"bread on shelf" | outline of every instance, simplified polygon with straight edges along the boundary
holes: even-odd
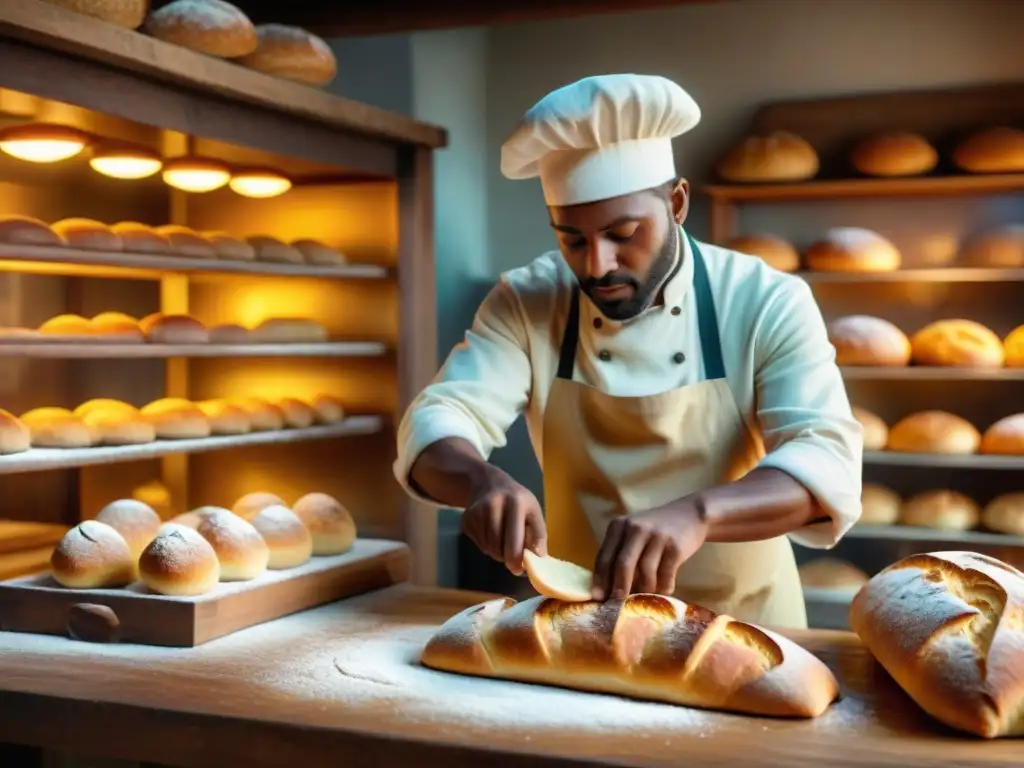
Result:
[[[148,10],[150,0],[44,0],[49,3],[123,28],[135,30],[143,24]]]
[[[187,315],[177,314],[166,315],[158,312],[143,318],[140,322],[140,326],[148,342],[168,344],[204,344],[209,342],[209,334],[205,325],[198,320]]]
[[[827,325],[829,339],[836,350],[836,363],[842,366],[886,366],[899,367],[908,365],[911,357],[911,343],[905,334],[894,324],[881,318],[865,315],[850,315],[835,319]]]
[[[277,405],[262,398],[250,396],[246,397],[227,398],[230,403],[243,409],[249,415],[251,430],[255,432],[280,430],[284,428],[286,420],[284,411]]]
[[[77,408],[74,415],[82,420],[90,429],[93,435],[94,445],[117,446],[146,444],[154,441],[157,436],[156,428],[139,410],[131,407],[93,405],[95,406],[80,412]]]
[[[293,241],[290,245],[297,249],[303,256],[307,264],[318,266],[345,266],[348,262],[346,256],[336,249],[317,240],[305,238]]]
[[[958,260],[964,266],[1011,269],[1024,267],[1024,224],[1010,224],[982,231],[966,239],[960,249]]]
[[[274,317],[263,320],[251,331],[253,339],[260,343],[321,343],[328,341],[328,333],[326,328],[320,323],[312,319],[287,317]]]
[[[74,248],[112,252],[119,252],[123,250],[123,240],[110,227],[96,220],[85,218],[67,218],[53,223],[52,228],[63,240],[66,245]]]
[[[264,539],[252,524],[226,509],[215,509],[203,519],[196,530],[213,547],[220,566],[219,580],[223,582],[252,580],[266,571],[269,558],[269,548]]]
[[[969,455],[977,452],[981,442],[981,434],[971,423],[960,417],[951,413],[939,410],[927,410],[909,414],[890,428],[888,450],[900,452],[957,455]]]
[[[998,368],[1003,366],[1005,358],[1003,342],[995,333],[982,324],[967,319],[943,319],[930,323],[916,332],[911,338],[912,360],[918,365],[985,368]]]
[[[111,226],[112,231],[121,238],[124,252],[157,255],[166,255],[171,253],[171,244],[168,238],[150,226],[137,222],[126,221],[116,223]]]
[[[1024,413],[1018,413],[1000,419],[988,427],[982,435],[979,449],[980,453],[996,455],[1024,455]]]
[[[800,254],[793,245],[785,239],[769,233],[755,233],[750,235],[733,237],[724,244],[725,248],[761,258],[767,265],[784,272],[794,272],[800,268]]]
[[[976,131],[963,140],[953,151],[952,160],[957,167],[970,173],[1011,173],[1024,172],[1024,130],[1007,126],[996,126]]]
[[[29,427],[20,419],[8,411],[0,409],[0,455],[8,455],[22,453],[30,449],[31,445],[31,432]]]
[[[195,596],[209,593],[220,580],[220,565],[215,551],[210,543],[194,529],[185,526],[168,523],[146,548],[139,559],[138,568],[141,581],[154,593],[170,596]]]
[[[332,395],[320,393],[315,396],[310,400],[310,404],[314,411],[317,424],[332,424],[342,421],[345,417],[345,408],[342,400]]]
[[[180,525],[197,530],[203,521],[210,515],[221,509],[220,507],[206,505],[188,511],[176,516],[168,522],[172,525]]]
[[[278,263],[304,264],[305,260],[301,251],[277,238],[265,235],[254,235],[246,238],[246,242],[255,248],[256,260],[265,262]]]
[[[209,421],[212,435],[239,435],[246,434],[252,431],[252,424],[249,414],[246,410],[223,399],[215,399],[195,403]]]
[[[965,494],[946,489],[940,489],[918,493],[904,501],[900,511],[900,521],[903,525],[951,531],[964,531],[976,528],[981,520],[981,508],[975,501]]]
[[[236,324],[227,323],[211,326],[208,330],[208,339],[211,344],[244,344],[251,343],[253,340],[251,331],[243,326]]]
[[[858,589],[870,579],[869,575],[861,569],[846,561],[835,557],[823,556],[810,561],[800,566],[798,570],[802,587],[809,588],[852,590]]]
[[[109,311],[95,315],[91,320],[92,331],[97,337],[96,341],[103,342],[117,341],[139,343],[144,341],[145,337],[138,321],[125,313]]]
[[[873,451],[884,450],[888,440],[888,426],[879,416],[865,409],[853,406],[852,411],[854,418],[861,424],[863,432],[863,449]]]
[[[922,135],[905,131],[888,131],[868,136],[857,142],[851,151],[850,160],[854,168],[864,175],[878,177],[901,177],[921,175],[932,171],[938,163],[939,155],[935,148]]]
[[[716,171],[719,177],[726,181],[743,183],[797,181],[809,180],[818,174],[819,158],[813,147],[801,137],[791,132],[776,131],[763,135],[755,135],[746,137],[726,152],[716,165]]]
[[[180,398],[162,398],[148,404],[141,409],[142,414],[154,426],[158,439],[196,439],[210,437],[212,430],[209,420],[198,406],[187,400]]]
[[[309,531],[312,539],[312,554],[318,556],[338,555],[348,551],[352,546],[357,536],[356,524],[351,514],[338,500],[326,494],[317,492],[307,494],[298,499],[292,507],[292,511]]]
[[[43,407],[31,410],[21,415],[20,420],[29,428],[31,444],[33,448],[79,448],[90,447],[96,444],[98,435],[84,421],[67,409],[55,407]]]
[[[306,562],[313,555],[313,541],[310,532],[292,510],[282,505],[264,507],[249,520],[267,543],[269,550],[268,568],[275,570],[294,568]]]
[[[899,269],[902,261],[901,253],[892,242],[878,233],[866,228],[858,227],[835,227],[829,229],[806,249],[804,259],[808,269],[812,271],[853,273],[876,272],[891,272]]]
[[[232,507],[232,512],[237,515],[249,521],[264,508],[272,506],[280,506],[287,507],[285,501],[278,496],[267,492],[258,491],[246,494],[239,498]]]
[[[252,245],[240,239],[223,232],[204,232],[200,234],[212,244],[219,259],[237,261],[253,261],[256,257],[256,250]]]
[[[217,250],[211,242],[189,227],[168,224],[155,227],[156,232],[167,238],[170,244],[171,253],[175,255],[188,258],[205,259],[217,259]]]
[[[892,525],[898,522],[902,503],[902,499],[900,495],[889,487],[875,483],[862,483],[862,514],[858,521],[858,525]]]
[[[1024,324],[1011,331],[1003,341],[1003,345],[1005,358],[1005,365],[1009,368],[1024,368]]]
[[[236,6],[222,0],[176,0],[150,13],[142,30],[154,38],[215,57],[234,58],[245,56],[255,50],[257,45],[256,31],[248,16]]]
[[[107,524],[121,534],[127,544],[135,566],[144,550],[158,534],[163,524],[158,514],[148,505],[134,499],[120,499],[109,503],[98,512],[95,519],[99,522]]]
[[[51,572],[54,580],[66,588],[79,589],[113,588],[127,586],[135,579],[135,560],[127,543],[122,535],[110,525],[94,520],[87,520],[70,529],[56,546],[51,557]]]
[[[0,220],[0,243],[45,246],[61,246],[67,244],[64,239],[43,221],[28,216],[16,215],[1,215]]]
[[[314,86],[323,86],[331,82],[337,74],[337,63],[333,51],[323,39],[299,27],[273,23],[256,26],[258,41],[255,50],[239,59],[238,64],[271,75]]]
[[[1024,492],[1013,492],[1000,495],[988,503],[982,511],[982,523],[984,527],[992,531],[1009,535],[1024,536]]]
[[[38,332],[45,335],[60,336],[91,336],[94,332],[93,323],[88,319],[75,314],[68,313],[56,316],[46,321],[38,328]]]
[[[286,397],[277,400],[276,405],[282,410],[285,420],[285,426],[289,428],[307,428],[313,425],[315,420],[316,414],[313,408],[308,404],[303,401],[296,398]]]

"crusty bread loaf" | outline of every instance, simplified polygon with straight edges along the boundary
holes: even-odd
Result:
[[[306,262],[301,251],[277,238],[265,235],[254,235],[246,238],[246,242],[255,249],[256,260],[268,262],[302,264]]]
[[[948,412],[936,410],[930,410],[913,413],[905,417],[890,428],[888,450],[915,453],[929,453],[967,455],[976,453],[980,445],[981,435],[971,423],[960,417]]]
[[[971,173],[1012,173],[1024,171],[1024,130],[1003,126],[998,126],[977,131],[969,136],[955,148],[951,157],[956,166]]]
[[[342,266],[347,264],[347,257],[339,251],[317,240],[307,238],[293,241],[291,245],[302,253],[307,264],[319,266]]]
[[[257,577],[266,570],[269,557],[269,549],[262,536],[250,523],[226,509],[215,509],[202,520],[196,531],[211,544],[217,556],[220,566],[220,580],[225,582],[230,581],[246,581]]]
[[[1010,535],[1024,536],[1024,492],[1013,492],[1000,495],[987,504],[982,513],[982,524],[989,530]]]
[[[222,0],[176,0],[150,13],[145,23],[144,31],[155,38],[212,56],[230,58],[245,56],[256,49],[257,38],[254,26],[250,20],[238,7]]]
[[[819,557],[800,566],[799,571],[800,580],[803,587],[830,589],[858,589],[870,579],[869,575],[861,569],[846,561],[838,558],[825,556]]]
[[[212,590],[220,579],[220,568],[218,558],[211,544],[195,530],[185,526],[168,523],[163,526],[160,532],[145,549],[139,560],[138,567],[141,580],[154,593],[171,596],[194,596],[204,594]]]
[[[217,399],[197,403],[197,405],[210,422],[212,435],[239,435],[249,433],[251,429],[251,422],[248,412],[224,399]]]
[[[95,315],[91,320],[92,332],[98,337],[97,341],[108,343],[114,341],[133,343],[140,343],[146,339],[138,321],[125,313],[109,311]]]
[[[286,507],[285,501],[277,495],[265,492],[253,492],[244,495],[237,500],[232,507],[232,512],[246,520],[251,520],[259,512],[266,507],[275,506],[281,506]]]
[[[981,508],[974,500],[964,494],[952,490],[942,489],[919,493],[904,501],[900,511],[900,522],[904,525],[954,531],[963,531],[976,528],[980,521]]]
[[[125,221],[116,223],[111,226],[112,231],[121,238],[124,251],[130,253],[165,255],[171,252],[171,245],[167,237],[159,233],[152,227],[138,222]]]
[[[1007,335],[1003,342],[1005,358],[1005,366],[1011,368],[1024,368],[1024,324],[1016,328]]]
[[[920,329],[911,338],[912,361],[920,365],[986,368],[1002,367],[1004,362],[1004,349],[1002,340],[988,328],[974,321],[962,319],[945,319],[933,322]]]
[[[960,249],[959,258],[960,263],[966,266],[1001,268],[1017,268],[1024,267],[1024,224],[1011,224],[980,232],[967,239]]]
[[[316,321],[304,318],[285,318],[269,318],[263,321],[252,330],[252,338],[261,343],[317,343],[326,341],[328,337],[326,328]]]
[[[179,225],[161,225],[155,231],[168,239],[171,253],[185,258],[213,259],[217,258],[217,250],[211,242],[190,228]]]
[[[188,439],[205,438],[211,436],[211,424],[201,409],[196,405],[187,400],[179,398],[163,398],[148,404],[141,409],[142,414],[155,428],[157,437],[161,439]]]
[[[290,398],[286,397],[278,400],[276,404],[284,414],[285,422],[285,426],[289,428],[296,428],[300,429],[307,428],[313,425],[316,415],[314,409],[308,404],[296,398]]]
[[[42,221],[31,217],[18,215],[2,215],[0,219],[0,243],[27,245],[54,246],[66,245],[66,241],[49,226]]]
[[[134,567],[144,550],[157,535],[162,525],[162,520],[156,512],[146,504],[134,499],[121,499],[109,503],[98,512],[95,519],[112,527],[123,537],[131,553]]]
[[[546,555],[539,555],[528,548],[523,551],[523,565],[530,582],[534,589],[542,596],[566,602],[588,602],[592,599],[593,573],[577,564]]]
[[[275,570],[287,569],[299,566],[307,561],[313,553],[313,543],[311,533],[293,511],[284,506],[267,506],[260,510],[250,521],[267,543],[269,550],[268,568]]]
[[[862,227],[837,227],[827,230],[823,236],[808,247],[804,255],[807,268],[813,271],[838,272],[884,272],[898,270],[901,264],[901,254],[894,244],[876,232]]]
[[[209,342],[209,332],[202,322],[187,315],[154,313],[142,319],[140,326],[145,334],[146,340],[152,343],[177,344],[204,344]]]
[[[0,456],[25,452],[31,447],[31,433],[29,427],[13,414],[0,408]]]
[[[97,441],[97,435],[82,419],[77,417],[70,410],[54,407],[42,407],[22,414],[20,418],[30,431],[31,447],[44,448],[80,448],[94,446]]]
[[[86,520],[69,530],[55,548],[51,556],[52,577],[61,585],[73,589],[85,589],[121,587],[131,583],[135,577],[135,561],[125,540],[119,532],[107,524],[94,520]]]
[[[851,163],[856,170],[865,175],[883,177],[911,176],[927,173],[936,167],[939,157],[934,147],[921,135],[903,131],[891,131],[869,136],[859,141],[851,151]]]
[[[770,266],[781,271],[790,272],[798,270],[800,266],[800,255],[791,243],[780,237],[766,233],[757,233],[749,235],[733,237],[724,244],[726,248],[759,257]]]
[[[345,417],[345,410],[344,405],[341,399],[327,394],[320,393],[313,397],[310,403],[315,413],[316,423],[321,424],[330,424],[342,421]]]
[[[56,316],[44,322],[38,329],[40,334],[59,336],[90,336],[94,334],[94,327],[91,320],[78,315],[69,313]]]
[[[853,366],[904,366],[909,363],[911,355],[911,344],[906,335],[895,325],[885,319],[864,315],[850,315],[835,319],[828,324],[828,335],[830,341],[836,350],[836,363],[840,365]]]
[[[253,52],[239,60],[238,64],[275,76],[315,86],[323,86],[332,81],[337,73],[337,63],[333,51],[323,39],[299,27],[273,23],[257,26],[258,45]]]
[[[898,521],[902,502],[900,495],[890,488],[876,483],[862,483],[862,514],[858,521],[858,525],[892,525]]]
[[[51,228],[59,235],[68,246],[75,248],[115,252],[123,251],[123,243],[120,237],[108,226],[98,221],[86,218],[69,218],[55,222]]]
[[[1024,413],[1018,413],[1003,418],[990,425],[982,435],[979,452],[985,454],[1008,455],[1024,455]]]
[[[885,450],[888,440],[888,426],[879,416],[864,409],[854,406],[852,410],[853,416],[861,424],[863,431],[863,449],[873,451]]]
[[[849,623],[871,653],[902,688],[926,713],[953,728],[987,738],[1024,735],[1024,574],[1010,566],[986,555],[970,552],[937,552],[910,556],[879,572],[862,588],[851,605]]]
[[[291,509],[309,531],[312,539],[312,554],[319,556],[337,555],[346,552],[352,547],[357,535],[356,525],[351,513],[338,501],[325,493],[309,493],[297,500]]]
[[[767,182],[807,180],[813,178],[819,171],[819,159],[816,152],[806,140],[790,132],[776,131],[765,135],[748,136],[728,151],[716,165],[716,172],[724,180],[734,182]]]
[[[283,429],[285,425],[285,414],[280,407],[261,398],[255,397],[242,397],[240,398],[229,398],[230,403],[243,409],[249,415],[251,431],[270,431]]]
[[[57,5],[72,11],[98,19],[105,22],[129,29],[136,29],[141,26],[146,16],[149,6],[149,0],[45,0],[51,4]]]
[[[839,696],[836,680],[824,663],[793,642],[771,632],[672,598],[648,594],[633,594],[621,601],[571,603],[539,596],[519,603],[510,598],[495,599],[467,608],[444,623],[426,645],[420,657],[424,666],[460,674],[508,679],[620,695],[687,706],[781,717],[817,717]]]

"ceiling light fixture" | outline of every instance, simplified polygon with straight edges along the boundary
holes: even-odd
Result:
[[[55,124],[34,123],[11,126],[0,130],[0,150],[9,155],[21,160],[37,163],[53,163],[71,158],[79,154],[89,144],[90,138],[88,134],[72,127]]]
[[[273,168],[261,167],[249,167],[234,170],[229,185],[231,189],[240,195],[251,198],[266,198],[275,197],[285,193],[292,187],[292,182],[288,177]]]
[[[230,168],[224,163],[214,159],[195,156],[185,156],[164,161],[162,178],[168,185],[183,191],[195,193],[203,193],[213,191],[226,185],[231,177]]]
[[[100,174],[117,179],[133,180],[151,177],[163,168],[163,161],[158,153],[146,147],[124,143],[105,143],[95,149],[89,161],[91,167]]]

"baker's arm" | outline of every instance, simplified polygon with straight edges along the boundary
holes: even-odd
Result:
[[[437,376],[411,403],[398,428],[398,455],[394,465],[395,477],[409,494],[429,504],[460,509],[465,508],[474,482],[498,470],[486,462],[493,450],[506,444],[506,432],[525,407],[531,386],[532,370],[528,354],[529,343],[523,311],[511,289],[502,281],[496,285],[482,303],[464,340],[453,349]]]

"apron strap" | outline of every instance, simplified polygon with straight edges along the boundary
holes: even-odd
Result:
[[[567,322],[561,345],[559,362],[557,372],[557,378],[569,380],[573,379],[579,334],[579,299],[580,290],[577,283],[573,288],[570,308],[567,318]]]

